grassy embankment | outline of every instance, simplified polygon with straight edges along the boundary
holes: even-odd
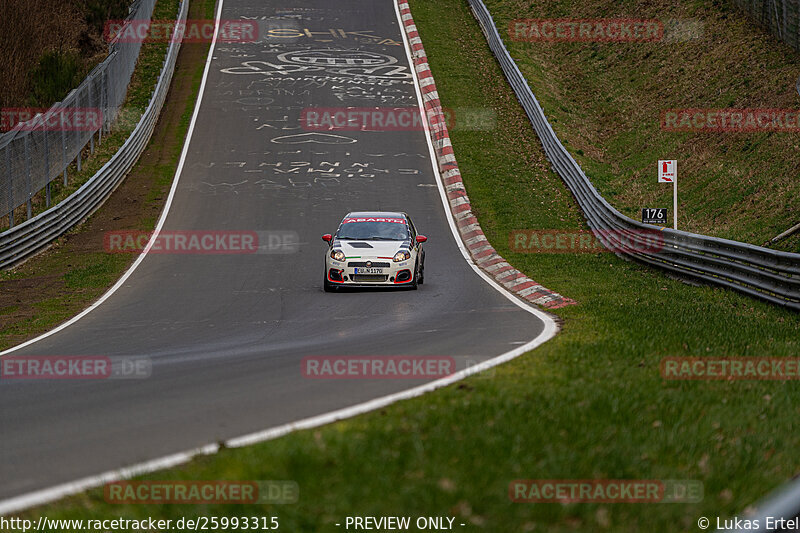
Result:
[[[688,133],[661,130],[661,121],[664,110],[693,108],[800,109],[800,98],[795,87],[800,65],[800,54],[758,27],[730,2],[653,0],[648,2],[591,0],[581,2],[532,0],[491,0],[487,3],[503,38],[544,109],[556,133],[604,197],[626,215],[639,219],[642,207],[672,207],[672,186],[656,183],[656,160],[677,158],[679,170],[679,229],[762,245],[800,221],[800,180],[800,131],[788,132]],[[662,42],[602,43],[570,42],[523,42],[509,38],[509,24],[518,18],[605,18],[658,19],[665,22],[665,38]],[[800,252],[800,233],[772,247],[788,251]],[[681,21],[683,32],[673,27],[672,21]]]
[[[798,356],[799,316],[725,290],[692,287],[610,255],[533,255],[511,253],[507,234],[515,228],[583,228],[577,208],[558,177],[551,172],[528,121],[505,82],[463,0],[413,1],[412,7],[445,108],[492,108],[497,120],[493,131],[454,130],[453,142],[471,200],[491,243],[518,268],[549,287],[577,300],[580,304],[557,310],[565,328],[554,340],[498,369],[494,377],[473,377],[455,386],[363,416],[243,449],[225,450],[186,466],[144,477],[150,479],[291,479],[300,483],[300,503],[287,506],[160,506],[108,505],[100,489],[26,513],[54,517],[161,517],[278,515],[286,531],[339,531],[335,524],[348,515],[453,515],[471,531],[693,531],[698,517],[735,514],[798,472],[794,451],[800,444],[796,423],[800,393],[796,382],[679,382],[662,380],[658,366],[664,356]],[[516,504],[507,499],[509,481],[520,478],[566,479],[609,478],[701,480],[705,485],[704,501],[694,504]],[[560,89],[557,78],[546,78],[553,91]]]

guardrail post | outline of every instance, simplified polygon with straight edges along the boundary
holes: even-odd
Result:
[[[82,168],[82,160],[81,162],[82,151],[86,144],[80,144],[80,140],[82,139],[81,134],[83,132],[76,130],[78,129],[73,129],[73,134],[77,140],[78,149],[76,161],[77,165],[77,171],[80,172]],[[72,105],[77,109],[80,105],[81,94],[80,87],[72,91],[74,92],[75,97]]]
[[[102,141],[102,136],[105,125],[106,115],[106,69],[104,68],[101,72],[101,85],[100,104],[99,108],[101,113],[101,117],[100,126],[98,132],[98,145],[100,145]]]
[[[69,163],[67,160],[67,154],[66,133],[64,128],[61,128],[62,148],[63,179],[63,183],[66,188],[68,181],[68,169]]]
[[[96,109],[95,103],[93,97],[92,82],[91,84],[91,80],[87,85],[88,89],[88,100],[90,105],[89,109],[93,110]],[[95,149],[94,142],[94,131],[92,131],[90,137],[90,153],[93,154]]]
[[[46,185],[46,207],[49,208],[51,200],[51,194],[50,187],[51,183],[49,178],[50,164],[48,138],[45,122],[43,122],[42,129],[44,140],[44,148],[45,170],[45,174],[47,177],[48,181]]]
[[[32,218],[32,199],[31,166],[29,151],[29,135],[25,135],[23,138],[24,142],[24,152],[26,169],[27,183],[27,199],[26,203],[27,209],[27,219]]]
[[[8,181],[8,185],[9,213],[9,229],[14,227],[14,213],[13,192],[13,177],[11,171],[10,150],[6,147],[4,151],[6,155],[6,172]]]

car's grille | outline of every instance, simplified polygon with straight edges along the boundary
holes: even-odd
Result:
[[[372,268],[388,268],[391,266],[390,263],[384,262],[372,262],[371,265]],[[362,261],[358,262],[348,262],[347,265],[349,267],[367,267],[366,262]]]
[[[350,277],[353,282],[386,282],[388,277],[387,275],[365,274],[355,274]]]

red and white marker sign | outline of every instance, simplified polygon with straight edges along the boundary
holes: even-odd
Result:
[[[677,160],[658,160],[658,183],[673,183],[673,226],[677,231],[678,204],[677,197]]]
[[[677,175],[677,160],[658,160],[658,183],[672,183],[676,181]]]

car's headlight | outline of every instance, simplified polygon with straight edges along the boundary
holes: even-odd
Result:
[[[345,254],[341,251],[336,250],[332,250],[330,256],[333,259],[340,262],[345,260]]]
[[[407,251],[400,251],[395,254],[395,255],[393,259],[394,262],[399,262],[404,261],[410,259],[410,253]]]

